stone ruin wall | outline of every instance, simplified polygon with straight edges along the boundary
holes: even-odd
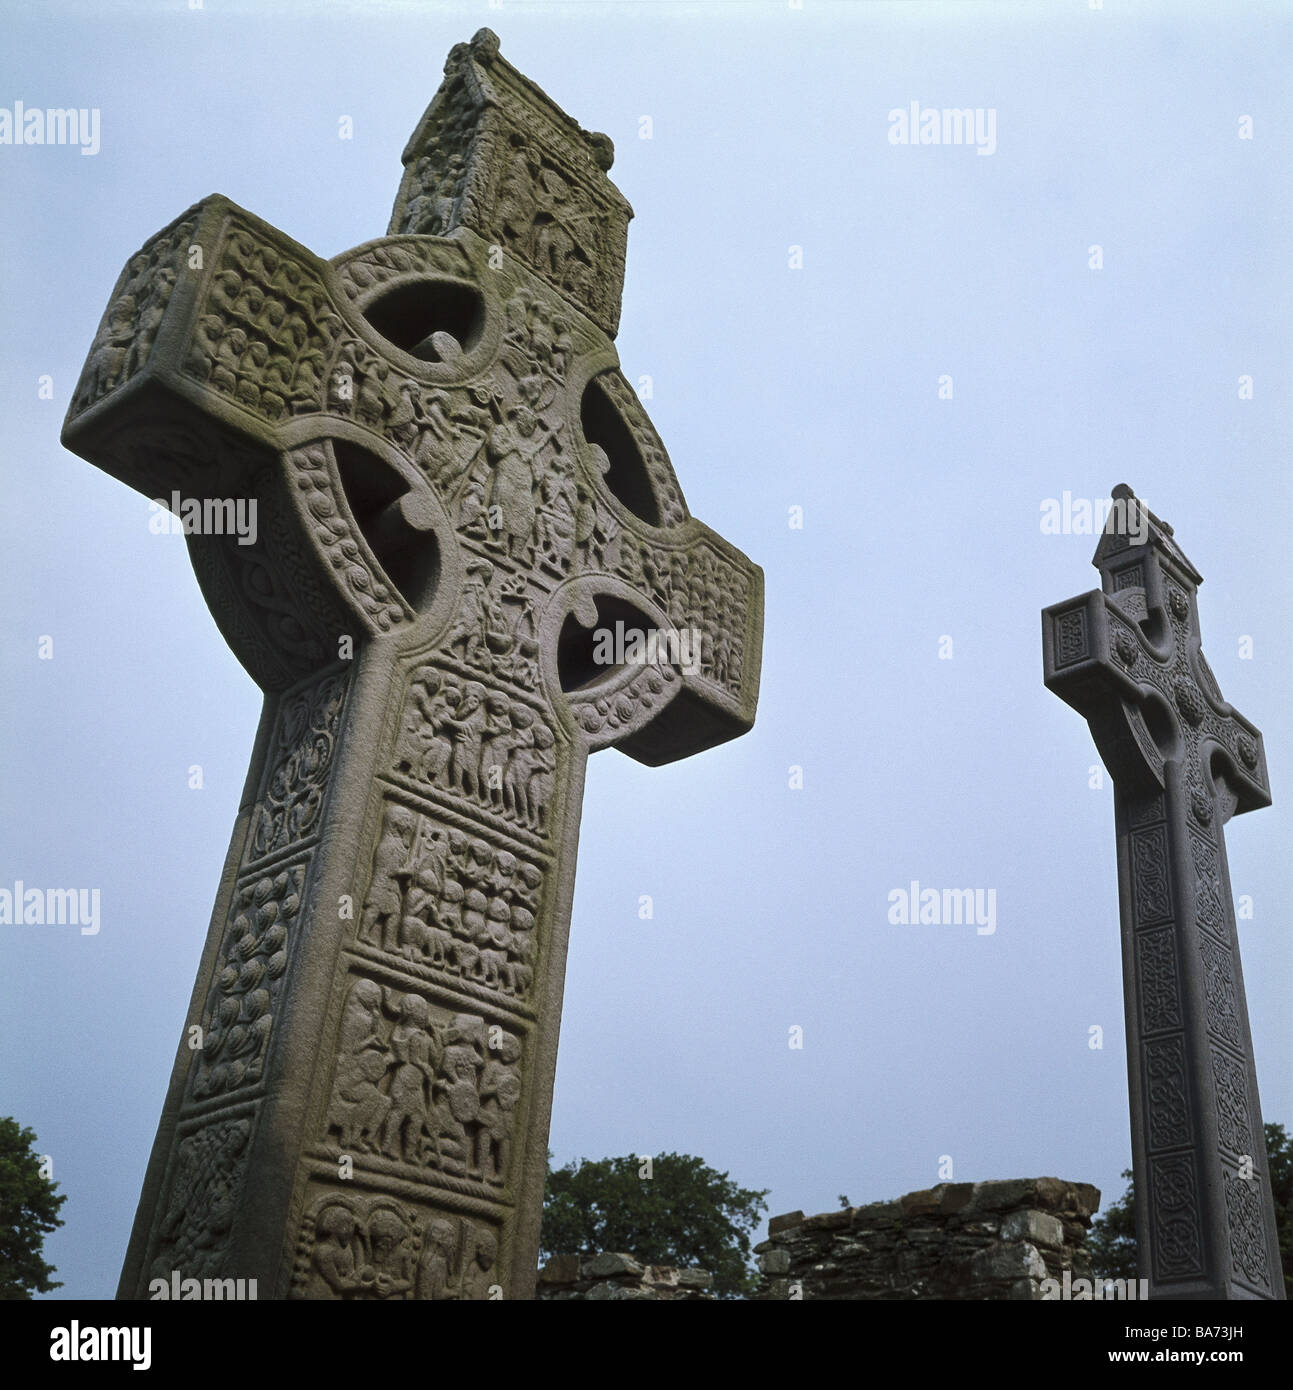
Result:
[[[757,1297],[764,1300],[1043,1300],[1042,1281],[1092,1277],[1084,1241],[1101,1196],[1092,1185],[1045,1178],[943,1184],[893,1200],[806,1217],[800,1210],[771,1219],[768,1239],[755,1247],[762,1276]]]
[[[603,1253],[589,1258],[572,1255],[558,1255],[551,1258],[539,1273],[536,1296],[540,1300],[639,1301],[712,1300],[712,1276],[704,1270],[645,1265],[623,1253]]]
[[[1085,1240],[1101,1195],[1092,1185],[1045,1177],[999,1181],[946,1183],[892,1200],[810,1216],[798,1211],[771,1218],[768,1239],[755,1246],[761,1278],[755,1297],[761,1300],[962,1301],[1039,1300],[1060,1295],[1043,1287],[1043,1280],[1092,1279]],[[539,1273],[537,1297],[542,1300],[713,1300],[711,1275],[702,1270],[646,1265],[620,1252],[591,1256],[557,1255]]]

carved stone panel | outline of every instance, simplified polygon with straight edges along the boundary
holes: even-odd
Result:
[[[1180,1035],[1147,1043],[1144,1048],[1144,1091],[1148,1113],[1148,1144],[1153,1151],[1188,1144],[1193,1136],[1185,1068],[1185,1045]]]
[[[1271,1286],[1267,1268],[1267,1251],[1263,1225],[1259,1181],[1253,1178],[1244,1179],[1227,1172],[1224,1176],[1226,1210],[1230,1235],[1230,1255],[1234,1273],[1255,1288],[1269,1291]]]
[[[1146,926],[1170,920],[1172,913],[1168,857],[1167,832],[1165,826],[1131,832],[1133,902],[1137,926]]]
[[[1127,808],[1128,824],[1133,827],[1139,827],[1154,824],[1165,820],[1166,816],[1163,793],[1154,793],[1149,795],[1132,795],[1127,797]]]
[[[1161,1281],[1178,1281],[1197,1276],[1203,1272],[1202,1243],[1198,1223],[1198,1202],[1197,1181],[1193,1156],[1187,1153],[1166,1157],[1150,1157],[1149,1164],[1150,1219],[1154,1236],[1154,1276]]]
[[[1071,665],[1085,658],[1089,653],[1087,630],[1087,617],[1085,608],[1078,608],[1058,616],[1055,627],[1056,639],[1055,666],[1060,667]]]
[[[203,1039],[190,1072],[190,1098],[196,1102],[232,1094],[262,1079],[282,981],[295,940],[294,934],[307,868],[303,862],[271,874],[254,875],[242,881],[236,892],[217,976],[202,1018]]]
[[[613,161],[613,145],[607,136],[582,130],[498,54],[498,39],[484,30],[468,44],[456,45],[445,68],[445,81],[404,152],[406,169],[389,232],[446,236],[459,226],[469,228],[522,262],[549,285],[563,292],[613,337],[618,323],[629,206],[604,176]]]
[[[169,1279],[174,1270],[186,1278],[206,1278],[225,1274],[225,1263],[239,1192],[245,1178],[252,1122],[249,1116],[214,1121],[182,1137],[176,1147],[168,1190],[156,1230],[149,1279]]]
[[[84,410],[133,377],[148,359],[179,274],[183,271],[194,230],[194,222],[186,218],[154,236],[134,255],[118,280],[91,348],[73,398],[73,410]]]
[[[188,375],[269,422],[318,408],[326,363],[343,326],[314,263],[281,247],[266,245],[255,227],[232,215],[222,228],[211,252],[217,270],[207,278],[198,308],[195,332],[183,367]]]
[[[1195,914],[1199,925],[1220,943],[1228,945],[1230,936],[1229,910],[1221,877],[1219,850],[1203,835],[1191,829],[1189,840],[1194,867]]]
[[[432,789],[506,825],[543,837],[549,830],[557,764],[556,735],[542,705],[524,701],[504,686],[467,678],[446,665],[428,662],[415,669],[410,677],[393,774],[422,789]]]
[[[1170,928],[1139,933],[1135,939],[1134,949],[1136,954],[1142,1033],[1146,1035],[1179,1029],[1182,1021],[1174,933]]]
[[[1202,963],[1208,1028],[1211,1033],[1237,1049],[1243,1047],[1243,1029],[1240,1018],[1233,964],[1230,949],[1204,936],[1199,942],[1199,950]]]
[[[477,1215],[362,1191],[335,1191],[313,1198],[303,1223],[290,1297],[336,1301],[480,1301],[501,1296],[500,1233],[497,1223]]]
[[[371,976],[355,975],[342,1010],[338,1056],[326,1122],[326,1141],[340,1153],[353,1155],[356,1168],[467,1181],[448,1184],[458,1191],[477,1187],[485,1196],[503,1189],[509,1173],[515,1117],[522,1098],[521,1081],[524,1046],[520,1035],[475,1013],[432,1003],[424,993],[382,985]]]
[[[661,546],[645,546],[632,535],[622,534],[614,574],[648,593],[669,619],[675,631],[699,634],[700,644],[695,663],[701,676],[735,695],[741,689],[744,646],[743,620],[749,605],[748,579],[714,547],[703,546],[688,556]]]
[[[1246,1158],[1254,1162],[1263,1156],[1253,1154],[1254,1139],[1247,1095],[1246,1069],[1242,1063],[1219,1048],[1214,1047],[1209,1050],[1216,1096],[1219,1139],[1222,1146],[1231,1156],[1235,1163]]]
[[[276,741],[263,796],[254,819],[249,859],[252,863],[289,849],[317,832],[345,702],[347,675],[338,673],[285,697],[279,714]]]
[[[540,947],[536,925],[541,915],[545,871],[538,861],[394,801],[386,803],[381,834],[374,856],[371,882],[358,927],[357,943],[475,994],[482,990],[494,993],[505,1006],[529,1001]]]

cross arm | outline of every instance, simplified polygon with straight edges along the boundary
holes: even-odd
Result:
[[[627,604],[644,630],[678,642],[678,648],[657,651],[656,658],[622,666],[566,691],[568,716],[591,749],[612,746],[651,767],[684,758],[744,734],[753,726],[758,698],[762,643],[764,579],[762,569],[698,520],[690,518],[678,527],[652,533],[655,584],[642,577],[636,585],[604,575],[576,579],[559,591],[549,608],[548,681],[552,688],[561,686],[562,635],[568,653],[573,636],[607,623],[616,602]]]
[[[1271,804],[1262,735],[1224,699],[1201,648],[1197,595],[1203,577],[1184,555],[1170,528],[1123,484],[1113,490],[1113,506],[1092,562],[1101,573],[1102,588],[1042,610],[1045,685],[1086,717],[1100,753],[1114,778],[1146,791],[1164,787],[1166,764],[1185,765],[1196,791],[1216,793],[1224,817]]]
[[[202,201],[145,243],[118,278],[71,403],[61,437],[66,447],[168,507],[177,495],[201,517],[226,519],[238,503],[250,513],[251,533],[184,524],[194,569],[221,631],[259,686],[279,690],[336,658],[339,638],[382,635],[416,620],[415,608],[394,578],[402,551],[448,523],[432,489],[399,449],[335,403],[337,361],[379,364],[393,349],[354,305],[354,288],[335,267],[218,194]],[[465,260],[456,246],[430,244],[425,258],[444,284],[466,283]],[[342,466],[346,447],[362,451],[363,509],[352,504]],[[461,364],[410,360],[423,380],[432,383],[462,370]]]

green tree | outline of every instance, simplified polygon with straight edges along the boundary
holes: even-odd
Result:
[[[1134,1191],[1133,1173],[1129,1168],[1121,1173],[1121,1177],[1128,1180],[1128,1186],[1122,1197],[1110,1204],[1104,1213],[1094,1219],[1087,1240],[1087,1248],[1091,1258],[1093,1272],[1097,1277],[1131,1279],[1137,1276],[1137,1245],[1135,1227]]]
[[[1095,1275],[1107,1278],[1132,1278],[1136,1276],[1137,1245],[1135,1227],[1134,1184],[1130,1181],[1126,1193],[1093,1222],[1087,1243]],[[1282,1124],[1265,1123],[1264,1128],[1280,1255],[1287,1296],[1293,1300],[1293,1142]],[[1132,1172],[1124,1169],[1121,1177],[1132,1180]]]
[[[577,1161],[555,1169],[549,1165],[541,1232],[541,1248],[544,1259],[556,1254],[576,1254],[585,1257],[605,1251],[625,1253],[644,1263],[702,1267],[714,1275],[714,1290],[721,1296],[734,1297],[751,1293],[758,1278],[751,1267],[750,1235],[766,1208],[767,1191],[745,1190],[695,1156],[668,1153],[652,1158],[648,1177],[645,1159],[632,1156]]]
[[[31,1299],[33,1292],[46,1293],[63,1285],[49,1278],[56,1269],[41,1258],[44,1236],[64,1224],[57,1212],[67,1198],[56,1192],[56,1185],[40,1172],[40,1159],[33,1149],[36,1137],[33,1130],[22,1127],[12,1117],[0,1117],[0,1300],[9,1301]]]
[[[1267,1123],[1264,1126],[1280,1256],[1287,1298],[1293,1301],[1293,1138],[1287,1134],[1283,1125]]]

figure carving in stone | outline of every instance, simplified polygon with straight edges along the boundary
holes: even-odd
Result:
[[[375,359],[371,359],[365,363],[358,379],[355,408],[356,415],[363,423],[378,427],[383,421],[388,409],[385,399],[385,383],[390,371]]]
[[[539,456],[551,435],[527,404],[511,407],[504,419],[496,405],[494,411],[496,421],[487,438],[486,456],[492,472],[487,501],[491,514],[491,529],[512,558],[524,558],[534,531],[536,510],[534,490],[542,471]]]
[[[482,1227],[477,1227],[474,1254],[462,1277],[462,1300],[481,1301],[489,1298],[491,1288],[497,1281],[493,1273],[498,1254],[497,1239],[492,1232]]]
[[[411,1230],[399,1214],[388,1207],[380,1206],[369,1217],[368,1230],[373,1276],[368,1297],[379,1300],[403,1300],[413,1285],[414,1266]]]
[[[339,1043],[340,1052],[332,1106],[329,1112],[329,1127],[339,1130],[342,1151],[375,1152],[391,1101],[378,1090],[388,1068],[388,1051],[381,1037],[382,1007],[381,989],[374,981],[363,979],[352,984],[342,1016]]]
[[[446,1171],[466,1173],[474,1157],[467,1126],[475,1123],[479,1114],[478,1076],[483,1066],[481,1051],[483,1020],[476,1015],[460,1014],[454,1017],[447,1029],[437,1088],[441,1094],[440,1102],[435,1108],[432,1126],[436,1153]]]
[[[428,1219],[424,1229],[417,1277],[416,1296],[419,1300],[442,1301],[452,1297],[451,1282],[457,1242],[457,1232],[452,1221],[435,1217]]]
[[[549,564],[562,573],[567,571],[570,565],[576,530],[576,519],[579,503],[576,485],[567,472],[554,470],[544,476],[540,493],[542,505],[538,523],[538,540],[540,555]]]
[[[375,853],[370,897],[361,924],[359,939],[370,944],[381,944],[386,950],[394,947],[396,929],[403,911],[403,877],[407,870],[412,836],[416,822],[415,814],[400,806],[389,806],[386,812],[382,835]]]
[[[468,564],[459,613],[449,637],[449,649],[455,652],[461,643],[461,656],[466,664],[477,665],[487,656],[486,635],[490,612],[496,605],[488,593],[494,567],[484,560],[476,560]]]
[[[316,1218],[314,1247],[311,1259],[311,1268],[304,1296],[310,1299],[345,1299],[357,1297],[362,1290],[361,1265],[356,1253],[356,1218],[349,1208],[339,1202],[325,1207]]]
[[[481,746],[477,777],[477,785],[483,800],[496,807],[501,807],[503,803],[504,775],[510,749],[510,741],[513,730],[510,701],[506,695],[496,690],[487,694],[485,701],[485,716],[481,732]]]
[[[398,399],[392,408],[386,422],[386,432],[395,441],[406,448],[412,445],[417,436],[419,428],[419,409],[415,396],[416,384],[408,380],[399,382]]]
[[[430,1028],[427,1001],[418,994],[404,994],[399,1003],[400,1020],[390,1034],[389,1046],[396,1063],[389,1090],[390,1108],[383,1126],[381,1147],[384,1153],[408,1162],[420,1162],[422,1158],[422,1138],[428,1115],[428,1098],[435,1073],[437,1045]]]
[[[447,713],[440,719],[441,726],[451,734],[453,745],[450,768],[452,784],[466,795],[474,797],[478,793],[483,736],[487,720],[485,702],[486,690],[480,683],[472,681],[463,685],[459,702],[452,715]]]
[[[529,256],[529,239],[534,210],[533,173],[523,134],[514,131],[509,134],[509,142],[513,150],[500,189],[497,207],[497,217],[504,236],[510,239],[521,255]]]
[[[496,1053],[491,1053],[480,1078],[479,1093],[481,1098],[480,1125],[477,1135],[477,1166],[486,1182],[502,1183],[506,1170],[516,1107],[521,1094],[521,1084],[517,1066],[521,1056],[521,1043],[515,1035],[504,1032]]]

